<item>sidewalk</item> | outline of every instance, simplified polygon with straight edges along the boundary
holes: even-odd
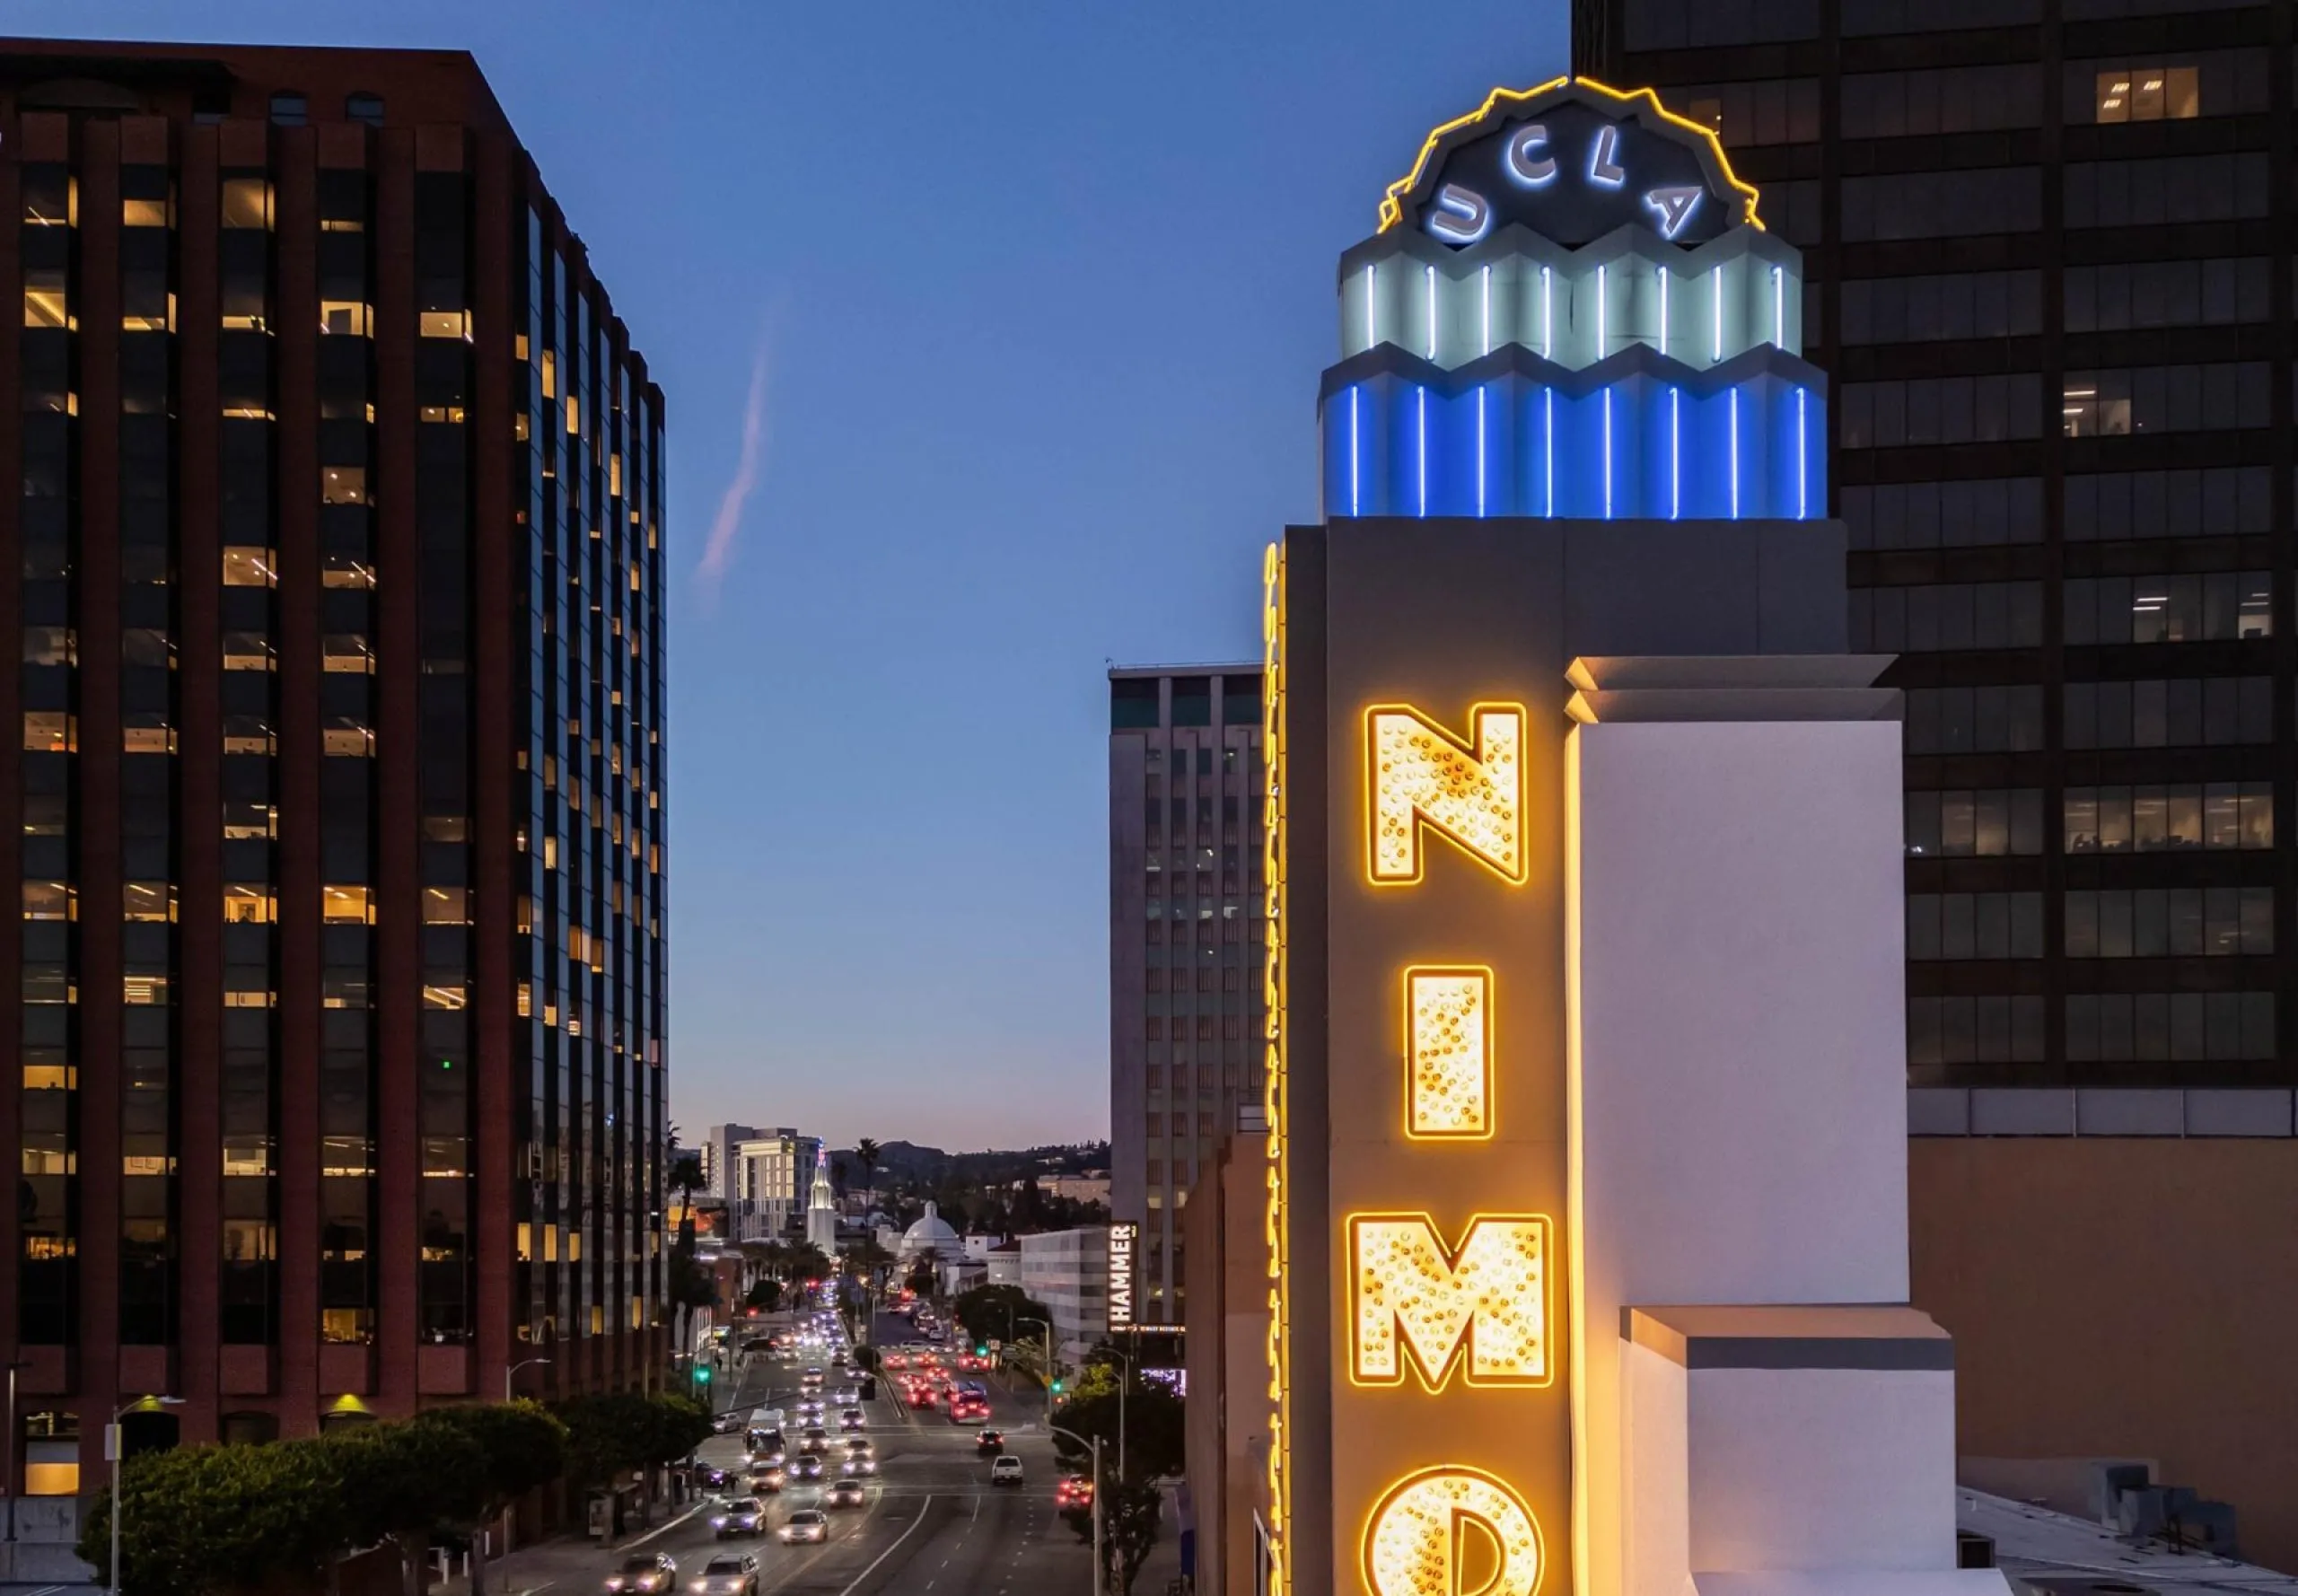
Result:
[[[577,1592],[595,1587],[614,1559],[631,1551],[646,1549],[659,1538],[700,1510],[702,1501],[668,1509],[658,1523],[627,1536],[610,1547],[578,1533],[568,1533],[518,1548],[505,1557],[487,1564],[484,1586],[490,1596],[516,1596],[547,1588],[553,1592]],[[470,1583],[458,1574],[443,1582],[434,1580],[428,1588],[434,1596],[469,1596]]]

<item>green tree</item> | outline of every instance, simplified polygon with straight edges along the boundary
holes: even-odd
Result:
[[[1109,1478],[1106,1469],[1099,1495],[1102,1522],[1104,1574],[1108,1588],[1127,1596],[1161,1530],[1162,1497],[1159,1486],[1141,1480],[1124,1481]],[[1093,1508],[1090,1505],[1064,1509],[1062,1515],[1082,1541],[1090,1546],[1093,1539]]]
[[[781,1282],[771,1276],[761,1276],[750,1288],[744,1299],[744,1307],[762,1312],[772,1312],[778,1308],[783,1292]]]
[[[1186,1468],[1186,1405],[1163,1386],[1136,1379],[1124,1393],[1122,1422],[1126,1472],[1137,1481],[1182,1474]],[[1061,1425],[1088,1438],[1101,1437],[1104,1476],[1114,1476],[1119,1457],[1120,1399],[1115,1381],[1086,1389],[1085,1381],[1097,1372],[1091,1365],[1081,1375],[1080,1390],[1064,1407]],[[1057,1452],[1074,1467],[1080,1466],[1088,1448],[1058,1433],[1053,1437]]]
[[[1041,1334],[1040,1327],[1026,1322],[1031,1319],[1050,1323],[1050,1311],[1015,1285],[1000,1283],[978,1285],[960,1294],[953,1302],[951,1313],[973,1344],[981,1345],[991,1339],[1021,1340]]]
[[[864,1210],[865,1216],[874,1204],[876,1188],[875,1182],[881,1149],[879,1144],[868,1137],[858,1138],[854,1150],[861,1167],[861,1175],[865,1189]]]
[[[425,1411],[414,1423],[441,1425],[460,1432],[478,1446],[487,1460],[478,1512],[465,1529],[473,1530],[504,1514],[525,1494],[556,1479],[566,1470],[568,1436],[566,1425],[539,1403],[524,1399],[508,1403],[463,1404]],[[484,1565],[474,1553],[473,1592],[483,1590]]]
[[[300,1441],[259,1447],[198,1447],[142,1454],[125,1462],[122,1473],[121,1578],[126,1588],[195,1596],[242,1596],[273,1588],[313,1589],[338,1548],[336,1528],[344,1513],[340,1479],[332,1459],[320,1442]],[[78,1555],[101,1571],[110,1571],[110,1493],[95,1495],[82,1516]]]
[[[399,1553],[404,1596],[423,1596],[425,1555],[434,1528],[476,1522],[486,1498],[488,1456],[479,1443],[454,1425],[408,1422],[364,1425],[331,1433],[320,1439],[338,1469],[341,1491],[341,1532],[346,1548],[390,1540]]]

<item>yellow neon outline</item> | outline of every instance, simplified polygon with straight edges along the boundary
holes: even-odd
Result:
[[[1524,91],[1494,88],[1478,110],[1439,126],[1427,136],[1408,175],[1390,185],[1380,203],[1378,232],[1385,232],[1403,221],[1403,197],[1417,187],[1441,142],[1452,133],[1486,119],[1504,102],[1517,108],[1563,87],[1581,86],[1632,107],[1639,99],[1663,121],[1704,139],[1728,186],[1743,197],[1742,222],[1763,231],[1766,227],[1758,214],[1759,190],[1738,177],[1715,131],[1667,110],[1651,87],[1621,92],[1590,77],[1564,75]]]
[[[1567,1359],[1571,1373],[1569,1394],[1572,1467],[1570,1497],[1574,1596],[1591,1596],[1592,1490],[1586,1355],[1586,1285],[1584,1267],[1584,1040],[1581,995],[1583,974],[1582,750],[1579,725],[1567,732],[1565,748],[1565,854],[1566,1169],[1566,1219]]]
[[[1362,804],[1367,881],[1375,887],[1416,886],[1425,879],[1427,852],[1424,843],[1414,847],[1416,867],[1410,875],[1383,876],[1379,873],[1377,811],[1378,752],[1374,736],[1374,716],[1395,713],[1409,716],[1475,764],[1484,765],[1481,719],[1487,712],[1513,712],[1519,719],[1520,750],[1529,740],[1531,716],[1522,702],[1478,701],[1469,707],[1469,741],[1460,737],[1411,704],[1379,703],[1367,706],[1362,716],[1364,748]],[[1513,873],[1492,863],[1461,837],[1417,807],[1412,811],[1414,825],[1452,844],[1465,857],[1513,885],[1524,885],[1530,875],[1525,815],[1525,759],[1520,757],[1514,818],[1517,870]]]
[[[1265,1101],[1267,1146],[1266,1229],[1269,1320],[1267,1340],[1269,1446],[1267,1468],[1270,1596],[1288,1596],[1290,1557],[1290,1322],[1287,1191],[1289,1180],[1289,1092],[1287,1034],[1288,972],[1284,941],[1289,895],[1285,873],[1287,828],[1284,804],[1287,764],[1284,689],[1287,602],[1283,544],[1272,541],[1264,554],[1264,756],[1267,776],[1264,818],[1266,948],[1265,1001]]]
[[[1406,1079],[1404,1133],[1408,1140],[1446,1143],[1490,1141],[1496,1129],[1495,1063],[1496,1022],[1495,995],[1496,983],[1494,968],[1484,964],[1412,965],[1403,970],[1403,1015]],[[1415,1025],[1414,981],[1420,976],[1444,978],[1472,977],[1480,980],[1483,1023],[1482,1076],[1483,1129],[1435,1131],[1416,1129],[1418,1068],[1417,1037]]]
[[[1475,1213],[1465,1222],[1456,1245],[1431,1214],[1424,1210],[1354,1212],[1343,1222],[1348,1267],[1348,1379],[1360,1389],[1393,1389],[1408,1383],[1407,1366],[1429,1395],[1443,1390],[1456,1371],[1470,1389],[1542,1390],[1553,1385],[1557,1378],[1556,1360],[1549,1355],[1555,1339],[1555,1224],[1549,1215],[1531,1213]],[[1476,1319],[1473,1311],[1459,1339],[1447,1350],[1443,1367],[1431,1375],[1407,1336],[1399,1335],[1401,1368],[1393,1379],[1363,1375],[1357,1338],[1355,1302],[1360,1268],[1359,1226],[1371,1223],[1415,1223],[1425,1225],[1449,1270],[1454,1267],[1479,1225],[1488,1223],[1535,1225],[1540,1236],[1541,1373],[1536,1376],[1514,1375],[1477,1376],[1467,1355],[1473,1342]]]
[[[1422,1469],[1393,1483],[1366,1513],[1360,1539],[1360,1573],[1370,1596],[1387,1596],[1378,1583],[1372,1560],[1374,1535],[1393,1503],[1408,1490],[1432,1478],[1464,1477],[1478,1479],[1509,1499],[1522,1514],[1531,1531],[1536,1562],[1529,1591],[1536,1593],[1548,1570],[1548,1556],[1539,1516],[1514,1485],[1487,1469],[1466,1464],[1445,1464]],[[1486,1530],[1498,1542],[1501,1539],[1495,1528],[1486,1522]],[[1504,1563],[1499,1574],[1506,1573]]]

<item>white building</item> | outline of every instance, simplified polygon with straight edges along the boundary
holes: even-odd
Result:
[[[704,1179],[703,1189],[714,1197],[727,1197],[735,1195],[731,1187],[738,1144],[762,1134],[757,1127],[729,1123],[708,1127],[705,1139],[698,1151]]]
[[[819,1138],[802,1136],[791,1127],[779,1127],[735,1142],[729,1164],[735,1189],[728,1195],[729,1220],[736,1241],[779,1239],[806,1210],[813,1171],[822,1146]]]
[[[1019,1284],[1026,1294],[1047,1306],[1052,1318],[1057,1355],[1072,1362],[1108,1333],[1108,1226],[1096,1226],[1019,1236]]]
[[[835,1197],[829,1171],[826,1151],[817,1143],[806,1218],[806,1240],[827,1257],[834,1259],[837,1256],[838,1218]]]

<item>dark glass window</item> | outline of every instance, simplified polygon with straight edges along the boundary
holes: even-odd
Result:
[[[269,118],[276,126],[303,127],[308,122],[308,108],[306,97],[301,92],[281,92],[272,94],[269,103]]]
[[[382,96],[372,92],[354,92],[346,97],[345,116],[347,120],[381,127],[384,121],[384,101]]]

